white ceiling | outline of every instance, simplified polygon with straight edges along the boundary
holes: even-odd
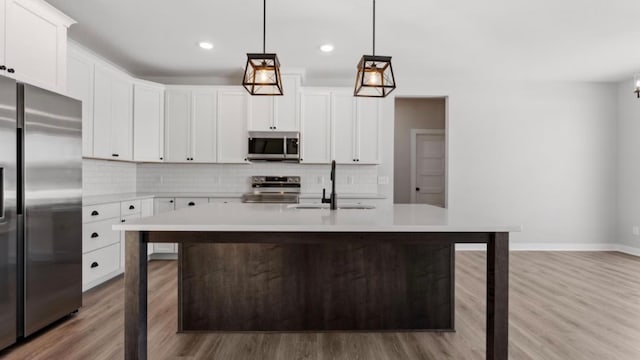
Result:
[[[418,73],[422,76],[451,75],[474,77],[499,77],[509,79],[609,81],[623,79],[640,70],[640,0],[378,0],[377,53],[393,56],[394,69],[400,79]],[[79,22],[69,30],[72,38],[138,76],[227,76],[241,73],[248,52],[261,52],[262,28],[262,0],[47,0]],[[353,77],[356,64],[361,55],[371,53],[371,0],[268,0],[267,5],[267,52],[276,52],[284,68],[304,68],[310,77]],[[319,45],[329,42],[335,44],[335,51],[330,56],[319,52]],[[216,48],[208,53],[196,46],[201,39],[213,42]]]

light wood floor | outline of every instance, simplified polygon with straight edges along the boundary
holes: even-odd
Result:
[[[597,359],[640,360],[640,258],[614,253],[514,252],[511,257],[510,302],[510,359],[542,359],[546,360]],[[429,359],[484,359],[484,293],[485,255],[481,252],[464,252],[457,255],[456,308],[457,333],[324,333],[176,334],[176,263],[171,261],[155,261],[150,264],[149,345],[150,359],[221,359],[225,360],[276,359],[370,360]],[[26,342],[0,353],[0,359],[121,359],[123,352],[123,278],[118,278],[84,295],[84,306],[79,313]]]

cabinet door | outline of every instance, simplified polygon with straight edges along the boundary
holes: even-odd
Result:
[[[309,92],[301,93],[301,162],[306,163],[330,163],[330,152],[330,119],[331,97],[329,92]]]
[[[175,209],[177,210],[196,206],[208,203],[210,199],[206,198],[176,198],[175,203]]]
[[[51,9],[37,2],[21,0],[6,0],[6,17],[5,32],[5,66],[15,71],[11,76],[19,80],[54,91],[66,92],[66,36],[67,26],[61,23],[53,13]]]
[[[134,113],[133,117],[134,125],[134,161],[158,162],[163,160],[164,146],[164,90],[160,87],[149,86],[142,84],[134,84]]]
[[[126,241],[125,232],[121,230],[120,239],[120,261],[121,267],[124,271],[125,269],[125,239]],[[141,218],[141,214],[136,214],[134,215],[130,215],[121,217],[121,223],[124,223]],[[147,249],[147,253],[149,252]]]
[[[283,76],[283,87],[284,95],[274,97],[275,105],[275,113],[274,126],[277,131],[299,131],[300,128],[299,123],[299,98],[300,100],[299,91],[300,81],[298,76]]]
[[[223,90],[218,92],[218,162],[223,163],[247,163],[246,159],[248,148],[247,115],[248,105],[248,95],[242,91],[237,91]]]
[[[333,112],[332,116],[333,154],[333,158],[337,163],[344,164],[352,164],[357,162],[356,155],[356,101],[353,94],[341,93],[334,93],[332,96],[332,106]]]
[[[112,109],[111,105],[112,101],[111,81],[109,72],[106,69],[96,66],[94,74],[94,91],[93,138],[93,155],[99,158],[112,159],[114,152],[111,136],[112,129],[111,116]]]
[[[191,95],[190,91],[183,90],[167,89],[165,97],[165,161],[174,162],[187,162],[191,155],[190,150],[189,139],[191,116]]]
[[[154,215],[154,199],[143,199],[145,200],[141,200],[141,217],[149,217]]]
[[[361,98],[357,100],[357,149],[356,156],[358,164],[379,164],[380,154],[379,134],[381,111],[381,100],[373,98]]]
[[[68,69],[67,92],[70,96],[82,101],[82,128],[83,156],[92,157],[93,155],[93,77],[94,69],[92,61],[70,51],[68,59]]]
[[[155,198],[153,202],[153,213],[156,214],[164,213],[174,211],[175,209],[175,199],[173,198]]]
[[[270,96],[251,96],[249,99],[249,125],[248,130],[253,131],[274,131],[274,98]]]
[[[111,121],[112,125],[111,130],[112,143],[114,147],[114,151],[117,160],[133,160],[133,96],[132,91],[133,87],[130,80],[117,76],[112,78],[112,93],[111,97],[112,101]]]
[[[192,106],[193,112],[191,124],[191,162],[208,163],[212,163],[216,162],[216,131],[216,92],[212,90],[210,91],[199,90],[192,93]]]

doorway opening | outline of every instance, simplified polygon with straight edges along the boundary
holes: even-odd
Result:
[[[394,203],[400,204],[407,203],[416,203],[427,204],[447,208],[447,97],[401,97],[395,99],[394,164]]]

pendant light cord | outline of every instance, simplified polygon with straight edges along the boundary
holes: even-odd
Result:
[[[263,53],[266,53],[266,0],[263,0]]]
[[[375,47],[376,41],[375,43],[376,33],[376,0],[373,0],[373,56],[375,56]]]

